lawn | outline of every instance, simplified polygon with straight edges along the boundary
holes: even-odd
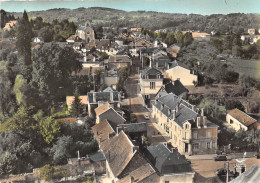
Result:
[[[231,66],[232,69],[240,74],[248,75],[255,78],[260,79],[260,60],[252,60],[234,59],[228,59],[227,64]]]

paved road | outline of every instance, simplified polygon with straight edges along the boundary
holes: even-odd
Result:
[[[131,111],[137,116],[137,121],[140,122],[147,122],[148,131],[147,133],[148,139],[151,144],[155,144],[163,142],[165,142],[165,140],[161,134],[150,120],[145,120],[143,116],[145,113],[149,113],[149,111],[143,106],[143,102],[142,98],[138,89],[138,75],[136,74],[134,74],[130,76],[126,82],[126,87],[127,93],[129,98],[128,98]]]

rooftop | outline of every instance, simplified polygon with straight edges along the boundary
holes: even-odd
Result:
[[[190,172],[191,174],[193,171],[190,164],[183,155],[180,154],[176,151],[171,151],[163,144],[159,144],[157,145],[149,146],[147,147],[146,156],[151,162],[161,175],[162,174],[171,174],[175,173],[177,174]]]
[[[136,132],[146,132],[147,130],[147,126],[146,122],[139,122],[141,123],[136,123],[124,124],[120,124],[119,127],[123,127],[125,132],[131,132],[129,133]]]
[[[162,75],[162,72],[157,69],[156,69],[153,67],[149,67],[145,68],[145,69],[140,71],[142,75],[143,74],[144,76],[144,74],[147,75]]]
[[[98,116],[108,110],[110,105],[107,101],[106,103],[100,106],[95,109],[96,116]]]
[[[260,181],[260,165],[256,164],[250,167],[250,168],[230,182],[231,183],[259,183]]]
[[[247,126],[249,126],[257,121],[257,120],[253,118],[245,113],[236,108],[232,110],[227,113],[236,119],[244,125]]]

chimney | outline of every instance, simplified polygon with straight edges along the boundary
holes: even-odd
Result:
[[[205,116],[203,116],[203,120],[204,124],[203,123],[204,128],[207,128],[207,117]]]
[[[110,92],[110,100],[112,103],[113,99],[113,92]]]
[[[199,117],[197,117],[197,127],[200,128],[201,128],[201,118]]]
[[[96,103],[96,92],[93,92],[93,103]]]
[[[168,110],[168,115],[172,114],[171,113],[171,109]]]
[[[161,110],[163,110],[164,106],[164,104],[161,104]]]
[[[85,55],[83,58],[84,63],[85,62],[87,62],[87,57]]]
[[[173,121],[176,117],[176,110],[172,110],[172,115]]]
[[[204,116],[204,109],[202,107],[201,112],[201,116]]]
[[[195,107],[196,106],[192,105],[192,111],[195,111]]]

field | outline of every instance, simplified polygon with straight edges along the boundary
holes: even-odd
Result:
[[[230,65],[233,70],[237,72],[241,75],[244,74],[244,75],[248,75],[255,78],[260,79],[260,60],[252,60],[234,59],[228,59],[227,64]]]

